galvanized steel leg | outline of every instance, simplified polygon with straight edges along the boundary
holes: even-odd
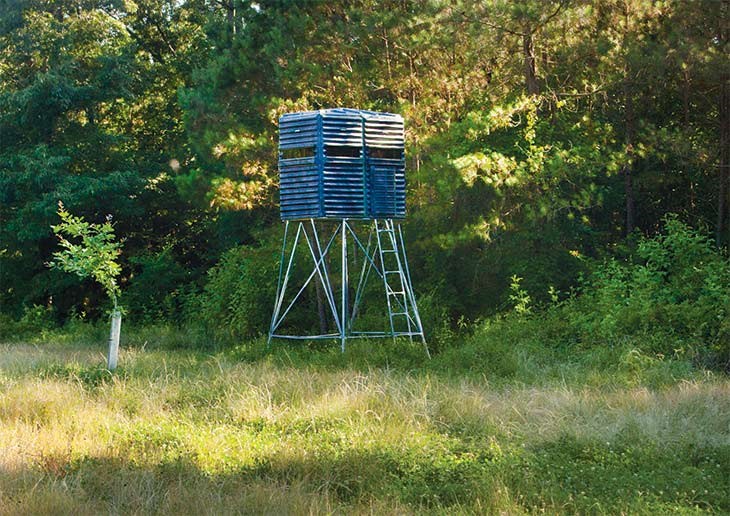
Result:
[[[323,252],[316,232],[313,236],[313,240],[316,244],[317,253],[315,253],[305,228],[302,225],[302,231],[305,237],[306,242],[314,261],[315,266],[309,276],[284,311],[273,324],[273,331],[275,331],[295,304],[297,300],[314,277],[318,274],[325,287],[324,291],[335,321],[338,331],[340,327],[338,312],[335,301],[333,292],[329,278],[327,269],[324,265],[324,260],[339,231],[339,227],[335,230]],[[320,272],[320,267],[324,272]]]
[[[280,307],[280,297],[282,293],[282,278],[285,256],[288,231],[289,227],[289,221],[287,220],[285,224],[283,240],[277,284],[274,312],[273,311],[267,342],[267,347],[269,347],[271,342],[276,320],[277,319]],[[299,234],[297,230],[297,239]],[[292,257],[293,259],[293,252]]]
[[[432,358],[431,357],[425,337],[420,316],[416,302],[415,295],[412,284],[404,241],[400,224],[398,224],[398,237],[403,255],[403,261],[408,289],[411,300],[411,304],[418,330],[419,331],[424,348],[429,359]]]
[[[341,309],[341,319],[342,323],[341,328],[341,350],[344,354],[347,334],[347,305],[348,283],[347,244],[347,223],[346,219],[343,219],[341,228],[342,252],[341,258],[342,262],[342,268],[341,272],[342,278],[341,282],[342,286]]]

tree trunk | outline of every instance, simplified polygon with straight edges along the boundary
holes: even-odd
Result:
[[[534,51],[534,47],[533,34],[528,26],[523,35],[523,43],[524,65],[526,87],[528,94],[533,95],[539,94],[539,87],[536,72],[536,63]]]
[[[316,297],[318,314],[320,331],[321,334],[325,334],[329,333],[329,328],[326,309],[325,305],[326,301],[324,295],[324,289],[321,281],[318,276],[315,279]]]
[[[728,235],[726,235],[729,215],[728,210],[729,205],[728,200],[728,185],[730,161],[730,91],[726,79],[721,86],[719,104],[719,113],[720,135],[719,143],[720,147],[719,166],[719,189],[718,210],[716,232],[716,241],[718,246],[722,246],[728,242]]]
[[[688,70],[684,70],[684,76],[682,92],[683,103],[683,107],[684,129],[687,130],[689,129],[690,121],[690,106],[691,84],[690,75]]]
[[[216,3],[225,11],[226,23],[231,32],[231,34],[235,36],[237,33],[237,24],[236,19],[237,9],[236,0],[216,0]]]
[[[626,236],[630,235],[633,231],[635,227],[635,196],[633,184],[633,165],[632,161],[634,137],[634,101],[627,77],[624,87],[625,109],[625,126],[626,162],[623,168],[625,197],[625,228]]]
[[[727,244],[730,239],[727,234],[729,213],[728,191],[729,187],[728,182],[730,174],[730,91],[728,85],[729,79],[726,73],[722,73],[720,77],[719,111],[719,144],[720,148],[719,163],[719,183],[718,187],[719,193],[716,232],[716,245],[721,246]],[[728,31],[724,16],[720,16],[720,26],[718,32],[718,39],[720,43],[720,48],[724,47],[727,40]],[[727,12],[728,1],[724,0],[722,11]]]
[[[392,74],[391,57],[389,41],[387,30],[384,26],[383,29],[383,38],[385,46],[386,60],[388,80],[388,85],[390,86],[392,82]]]
[[[329,333],[329,326],[327,314],[327,310],[324,286],[318,274],[315,274],[314,278],[317,308],[319,321],[320,333],[325,334]],[[320,256],[317,247],[312,247],[316,262],[320,260]],[[322,263],[322,268],[327,268],[327,260],[325,259]]]
[[[635,227],[635,203],[633,187],[633,179],[632,175],[631,164],[627,163],[623,169],[624,177],[625,199],[625,230],[627,236],[631,234]]]
[[[120,310],[115,310],[112,315],[110,337],[109,342],[108,365],[108,370],[113,371],[117,368],[120,335],[122,316]]]

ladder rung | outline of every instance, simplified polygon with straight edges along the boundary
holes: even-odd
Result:
[[[393,253],[398,252],[394,249],[382,249],[382,252],[385,253]]]
[[[385,274],[400,274],[400,271],[385,271]]]
[[[389,295],[405,295],[405,292],[403,291],[392,291],[387,294]]]
[[[406,312],[392,312],[391,314],[391,318],[393,316],[408,316],[410,315]]]

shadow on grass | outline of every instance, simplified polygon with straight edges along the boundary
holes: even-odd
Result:
[[[245,465],[229,465],[224,472],[209,473],[198,466],[197,458],[183,452],[153,463],[146,463],[144,458],[88,457],[44,457],[28,469],[0,469],[0,506],[12,513],[60,512],[169,513],[267,513],[439,511],[502,512],[636,513],[697,512],[705,510],[724,512],[730,510],[730,448],[661,447],[644,445],[627,435],[615,443],[582,441],[568,435],[532,448],[497,449],[483,446],[462,447],[435,454],[407,447],[362,449],[347,448],[313,449],[295,455],[275,453],[257,458]]]
[[[658,388],[674,385],[679,381],[701,377],[703,373],[687,360],[651,356],[629,346],[596,349],[576,354],[568,350],[554,350],[528,344],[518,347],[508,342],[490,342],[468,341],[460,346],[447,349],[429,360],[420,343],[386,340],[356,342],[343,353],[332,343],[278,342],[267,348],[264,338],[215,352],[192,350],[170,350],[163,346],[123,343],[119,368],[113,373],[107,371],[102,353],[90,353],[87,348],[69,348],[64,344],[51,347],[35,346],[42,351],[41,358],[35,361],[27,360],[21,368],[25,373],[42,377],[79,381],[86,389],[93,389],[115,379],[127,379],[173,373],[179,377],[212,373],[222,364],[264,364],[281,370],[294,369],[332,372],[347,370],[366,374],[376,369],[414,376],[432,376],[448,381],[467,379],[489,382],[492,386],[562,384],[593,387],[629,387],[642,386]],[[86,355],[79,356],[78,349],[86,350]],[[62,349],[68,349],[66,358]]]

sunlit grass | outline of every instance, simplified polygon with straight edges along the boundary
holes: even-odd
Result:
[[[415,512],[514,513],[540,511],[631,513],[730,511],[730,381],[698,370],[674,377],[677,366],[648,361],[641,371],[628,364],[607,372],[586,362],[565,363],[517,354],[506,378],[491,372],[463,374],[448,367],[455,357],[447,354],[428,363],[415,354],[410,366],[404,357],[393,366],[377,357],[395,349],[373,350],[371,362],[362,348],[342,356],[333,351],[298,352],[295,348],[278,348],[270,356],[243,350],[211,354],[161,350],[153,345],[126,349],[121,355],[122,368],[113,375],[105,371],[100,351],[85,344],[0,345],[0,511],[11,513],[173,512],[178,513],[411,513]]]

